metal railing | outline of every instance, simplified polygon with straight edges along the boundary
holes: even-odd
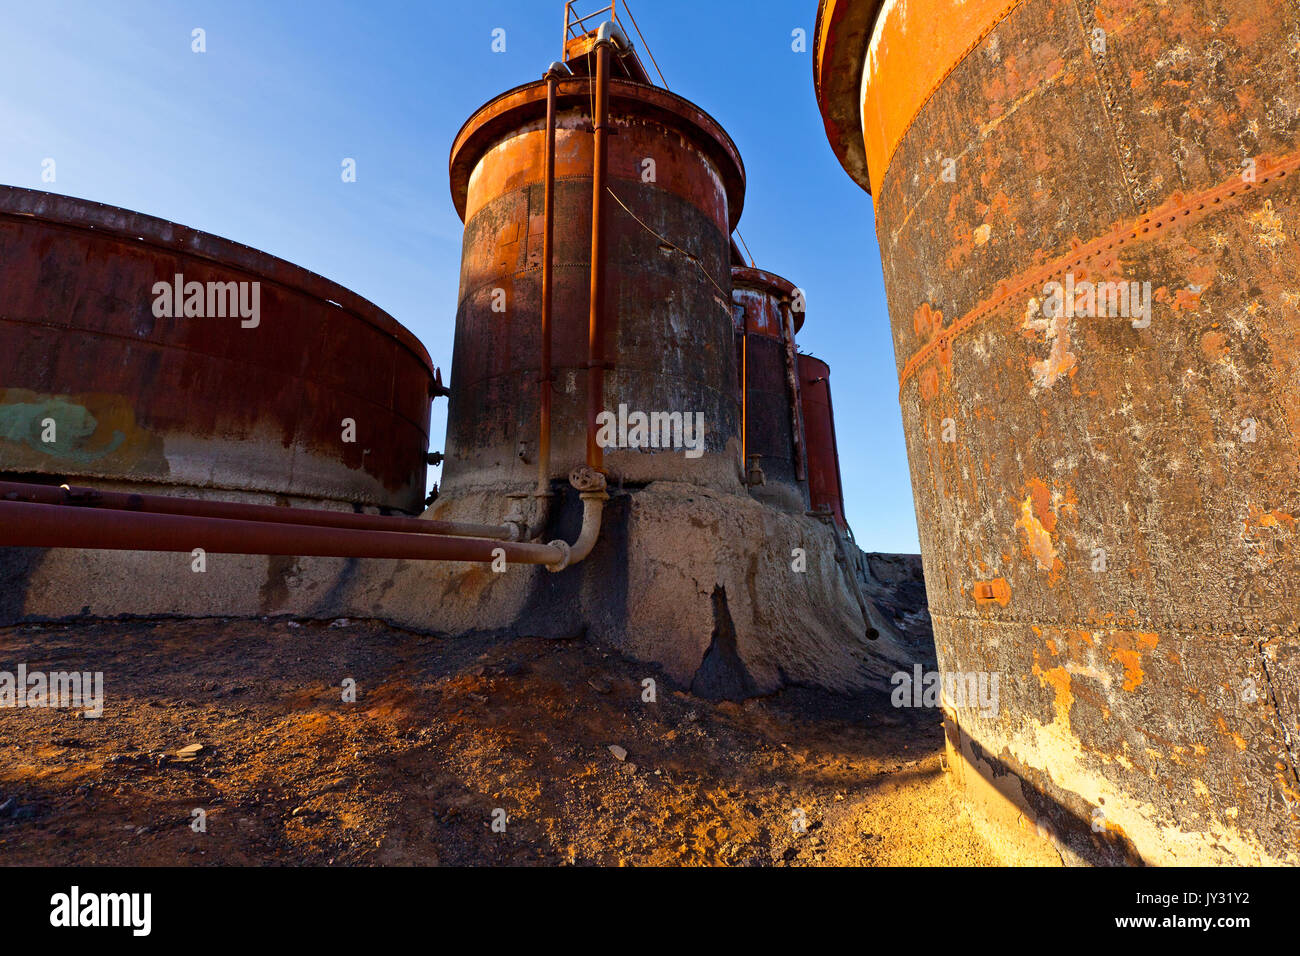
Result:
[[[571,40],[578,39],[595,29],[603,21],[598,19],[608,14],[607,18],[616,24],[627,34],[627,30],[619,16],[618,7],[618,0],[613,0],[606,6],[580,17],[575,14],[573,7],[576,0],[567,0],[565,7],[565,20],[561,59],[566,59],[568,45]],[[664,89],[669,89],[665,79],[637,24],[635,18],[625,0],[623,7],[642,48],[647,52]],[[630,52],[641,66],[642,72],[649,75],[635,48]],[[589,28],[588,23],[594,19],[597,23]]]

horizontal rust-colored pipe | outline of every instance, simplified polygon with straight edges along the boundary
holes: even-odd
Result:
[[[446,535],[510,541],[513,532],[510,527],[435,521],[412,517],[371,515],[313,509],[283,507],[144,494],[101,491],[89,488],[0,481],[0,499],[50,505],[71,505],[112,510],[248,521],[267,521],[278,524],[338,528],[354,530]]]
[[[104,509],[0,500],[0,546],[177,552],[189,552],[200,548],[209,553],[490,562],[503,554],[508,563],[562,566],[572,562],[569,547],[419,533],[368,530]]]

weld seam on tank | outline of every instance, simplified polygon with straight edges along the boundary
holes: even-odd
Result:
[[[1280,181],[1300,167],[1300,154],[1295,154],[1265,168],[1255,183],[1246,183],[1236,176],[1196,195],[1171,209],[1141,216],[1129,223],[1122,223],[1089,241],[1069,254],[998,283],[995,297],[979,304],[923,346],[907,360],[900,375],[900,397],[904,384],[934,355],[982,320],[996,314],[999,308],[1045,279],[1065,272],[1089,259],[1114,248],[1158,238],[1159,232],[1150,232],[1166,225],[1194,223],[1230,208],[1234,201]]]

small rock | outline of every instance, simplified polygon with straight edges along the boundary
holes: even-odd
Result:
[[[345,628],[351,626],[351,621],[346,618],[338,618],[331,622],[329,627],[334,628]]]
[[[190,756],[196,756],[201,753],[206,749],[203,744],[195,743],[182,748],[176,754],[181,757]]]
[[[616,745],[609,745],[607,749],[620,762],[625,761],[627,756],[627,752],[623,747]]]

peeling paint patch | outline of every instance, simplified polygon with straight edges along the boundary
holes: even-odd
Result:
[[[1282,220],[1275,211],[1271,199],[1266,199],[1260,210],[1250,215],[1248,219],[1258,227],[1256,234],[1256,241],[1262,246],[1271,250],[1286,241]]]
[[[1050,388],[1063,375],[1071,374],[1076,368],[1076,356],[1069,351],[1070,337],[1067,317],[1062,314],[1051,319],[1046,335],[1052,346],[1048,358],[1033,363],[1032,368],[1035,384],[1044,388]]]
[[[1015,523],[1015,527],[1025,532],[1025,551],[1035,559],[1042,570],[1059,573],[1061,566],[1052,536],[1057,519],[1050,506],[1050,493],[1044,483],[1038,479],[1032,479],[1027,486],[1027,493],[1020,505],[1020,517]]]
[[[1053,706],[1059,722],[1067,731],[1070,727],[1070,711],[1074,701],[1071,675],[1064,665],[1046,669],[1039,665],[1037,652],[1035,650],[1032,672],[1042,686],[1050,686],[1054,692]]]

